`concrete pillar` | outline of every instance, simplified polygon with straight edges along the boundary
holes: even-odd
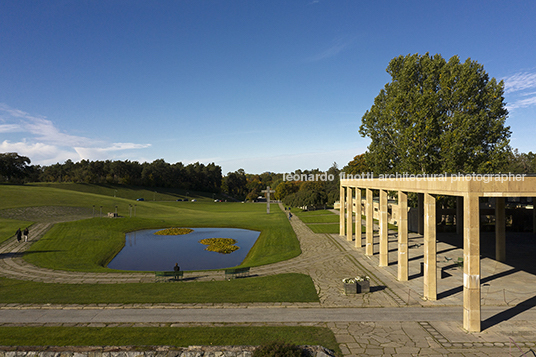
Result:
[[[388,266],[388,223],[387,190],[379,190],[379,236],[380,234],[379,243],[379,266]]]
[[[456,233],[459,235],[463,235],[463,220],[464,222],[463,215],[463,196],[457,196],[456,199]]]
[[[481,297],[480,282],[481,278],[480,265],[480,244],[479,221],[480,217],[479,206],[479,197],[474,194],[467,194],[464,198],[464,256],[463,267],[464,271],[463,286],[463,327],[470,332],[481,332]]]
[[[505,218],[505,197],[495,197],[495,228],[496,250],[496,260],[502,262],[506,262],[506,252],[505,229]]]
[[[532,198],[533,210],[533,233],[536,234],[536,197],[534,197]]]
[[[398,190],[398,206],[399,210],[398,214],[399,218],[398,223],[398,281],[408,281],[408,217],[407,219],[408,212],[408,208],[407,193]]]
[[[347,241],[352,241],[353,237],[353,228],[352,230],[353,222],[353,191],[352,187],[347,187],[347,191],[346,210],[346,224],[347,222],[346,231],[346,235]]]
[[[341,184],[340,189],[340,231],[339,235],[344,236],[345,234],[345,205],[346,207],[345,198],[345,188]]]
[[[437,262],[436,231],[436,202],[435,197],[427,193],[423,196],[424,200],[424,263],[424,297],[429,300],[437,300]]]
[[[424,194],[422,193],[418,193],[418,208],[417,206],[418,212],[418,234],[423,235],[424,233]]]
[[[373,226],[373,212],[374,214],[373,207],[373,190],[366,188],[366,207],[365,205],[366,212],[366,249],[365,254],[371,256],[373,255],[374,248],[373,245],[373,233],[374,235]]]
[[[356,218],[355,223],[355,247],[359,249],[362,245],[362,214],[361,201],[362,203],[361,194],[361,189],[357,188],[355,190],[355,201],[354,199],[356,209],[355,214]]]

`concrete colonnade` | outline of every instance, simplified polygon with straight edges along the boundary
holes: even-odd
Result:
[[[341,180],[341,197],[340,233],[350,241],[353,235],[353,206],[355,201],[355,210],[356,218],[355,227],[356,247],[361,247],[361,216],[362,190],[365,190],[364,214],[365,218],[365,255],[370,256],[374,254],[374,240],[373,221],[374,213],[373,190],[379,191],[378,219],[379,217],[379,267],[388,266],[388,210],[387,191],[398,191],[398,270],[397,275],[399,281],[408,281],[408,193],[413,192],[418,194],[419,217],[418,228],[424,238],[423,255],[424,259],[423,286],[423,297],[429,300],[437,300],[437,294],[436,195],[456,196],[456,231],[463,235],[463,327],[470,332],[479,332],[481,328],[481,315],[480,286],[481,280],[480,257],[480,197],[496,197],[495,211],[496,221],[496,259],[503,262],[506,256],[505,241],[505,197],[536,197],[536,177],[524,177],[524,181],[508,182],[495,182],[491,185],[487,185],[483,182],[467,181],[452,181],[426,178],[411,180],[396,179],[392,180],[368,179]],[[536,209],[533,209],[534,230],[536,234]]]

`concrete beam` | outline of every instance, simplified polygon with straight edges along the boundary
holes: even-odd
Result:
[[[437,301],[437,255],[436,232],[436,200],[434,196],[426,193],[423,198],[424,208],[424,280],[424,297],[429,300]]]
[[[398,220],[398,281],[408,281],[408,219],[407,217],[408,213],[408,209],[407,192],[398,191],[398,206],[399,210],[398,215],[399,219]]]
[[[365,206],[366,212],[366,249],[365,254],[371,256],[373,255],[374,248],[373,245],[373,233],[374,235],[373,226],[373,191],[370,189],[366,189],[366,208]]]

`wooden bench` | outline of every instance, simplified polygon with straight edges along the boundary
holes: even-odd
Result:
[[[234,279],[238,277],[244,277],[249,276],[250,270],[249,266],[245,268],[240,268],[226,269],[225,272],[225,279],[227,280]]]
[[[163,281],[176,280],[180,280],[183,276],[183,271],[155,271],[155,282]],[[171,277],[174,279],[169,279],[167,278]]]

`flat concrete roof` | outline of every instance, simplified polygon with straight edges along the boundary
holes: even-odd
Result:
[[[340,180],[341,186],[384,190],[435,194],[457,196],[475,195],[481,197],[536,197],[536,176],[530,176],[523,174],[513,174],[486,174],[448,175],[390,175],[386,175],[375,178],[345,178]]]

